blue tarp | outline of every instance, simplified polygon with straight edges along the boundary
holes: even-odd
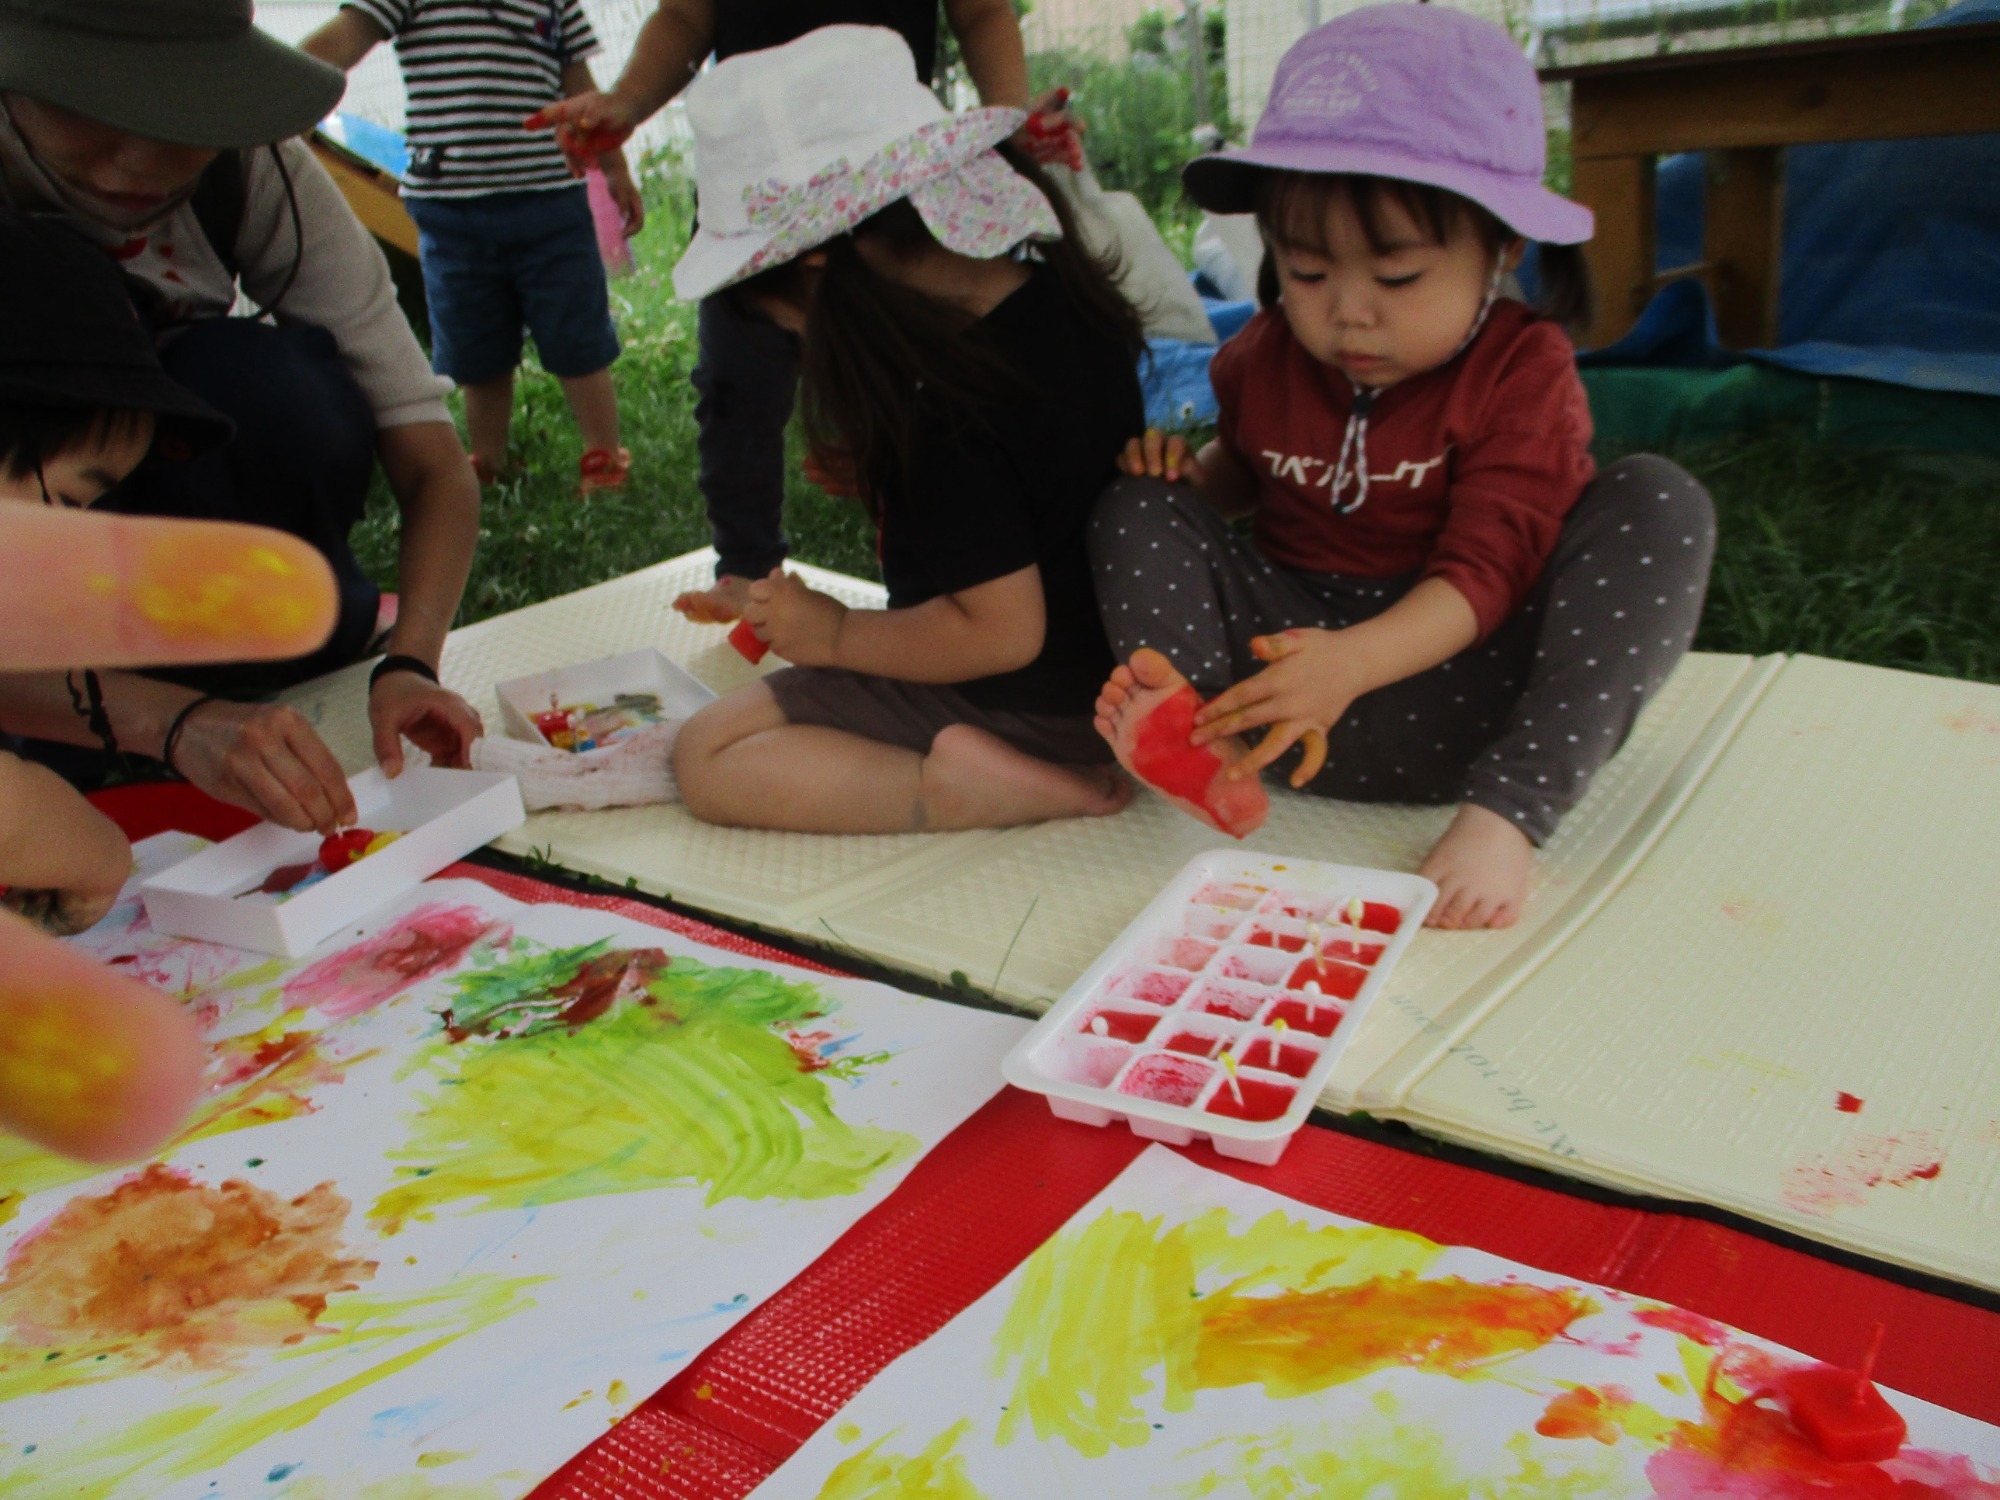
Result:
[[[1718,367],[1745,358],[1815,376],[1851,376],[1918,388],[2000,396],[2000,135],[1985,134],[1791,148],[1785,156],[1779,346],[1737,355],[1719,349],[1705,291],[1694,282],[1667,285],[1624,340],[1584,357],[1584,363]],[[1658,268],[1664,271],[1701,259],[1704,159],[1692,154],[1668,158],[1660,167],[1657,186]],[[1967,0],[1925,26],[2000,21],[2000,0]]]

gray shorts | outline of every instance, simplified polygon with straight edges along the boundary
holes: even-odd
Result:
[[[969,724],[1036,758],[1063,765],[1102,764],[1114,759],[1109,745],[1097,734],[1089,715],[1046,714],[981,708],[949,685],[917,683],[832,668],[787,667],[763,679],[789,723],[818,725],[838,729],[864,738],[925,753],[940,730],[954,724]]]

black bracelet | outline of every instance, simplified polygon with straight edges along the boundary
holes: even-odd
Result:
[[[188,720],[195,711],[206,705],[220,700],[213,694],[204,694],[190,701],[173,718],[163,739],[161,759],[172,772],[187,779],[174,760],[178,740]]]
[[[107,754],[116,754],[119,748],[105,707],[100,679],[95,671],[84,669],[83,676],[88,702],[76,686],[74,670],[65,674],[65,683],[71,698],[73,710],[79,718],[85,719],[92,734],[96,736]]]
[[[390,655],[385,657],[375,666],[370,675],[369,686],[371,691],[383,676],[396,672],[412,672],[435,684],[439,683],[438,674],[429,664],[418,658],[407,655]]]

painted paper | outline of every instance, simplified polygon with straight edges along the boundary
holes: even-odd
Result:
[[[1760,1391],[1809,1359],[1669,1306],[1324,1212],[1204,1169],[1154,1145],[1002,1284],[885,1371],[756,1492],[757,1500],[990,1500],[1033,1495],[1133,1495],[1260,1500],[1534,1500],[1538,1497],[1709,1497],[1713,1500],[1899,1499],[2000,1500],[2000,1431],[1913,1398],[1885,1392],[1909,1422],[1909,1445],[1885,1464],[1832,1464],[1816,1456]]]
[[[79,943],[184,999],[202,1017],[210,1047],[210,1093],[176,1141],[154,1161],[107,1173],[0,1140],[0,1492],[13,1500],[98,1496],[506,1500],[526,1493],[812,1260],[892,1189],[918,1157],[998,1089],[998,1061],[1027,1023],[733,955],[600,911],[514,902],[475,882],[431,881],[297,963],[170,939],[151,930],[133,898]],[[142,845],[143,869],[188,852],[180,835]]]

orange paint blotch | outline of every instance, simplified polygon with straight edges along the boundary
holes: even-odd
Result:
[[[1544,1436],[1561,1439],[1592,1439],[1608,1446],[1617,1444],[1622,1430],[1607,1410],[1605,1394],[1589,1387],[1578,1387],[1555,1396],[1535,1424],[1535,1431]]]
[[[346,1254],[339,1239],[350,1205],[326,1182],[290,1200],[237,1179],[212,1188],[157,1162],[104,1194],[76,1198],[15,1246],[0,1276],[0,1320],[18,1343],[59,1351],[87,1346],[139,1368],[168,1364],[198,1368],[224,1367],[244,1351],[292,1345],[325,1330],[317,1323],[333,1293],[352,1290],[375,1273],[375,1262]]]
[[[1477,1373],[1485,1365],[1547,1344],[1598,1307],[1579,1290],[1513,1283],[1488,1285],[1451,1277],[1424,1279],[1403,1272],[1345,1287],[1254,1297],[1219,1292],[1200,1303],[1196,1378],[1203,1389],[1257,1383],[1275,1397],[1287,1398],[1320,1390],[1388,1368],[1401,1367],[1461,1377]]]

